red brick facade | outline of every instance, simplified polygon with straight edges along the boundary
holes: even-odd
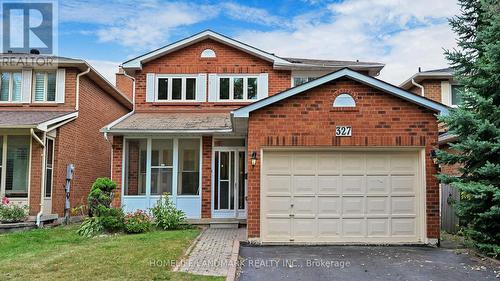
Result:
[[[252,113],[249,118],[248,139],[248,153],[257,152],[257,158],[261,159],[260,150],[265,147],[424,147],[426,155],[426,209],[427,217],[426,221],[428,238],[439,238],[439,195],[438,182],[434,176],[437,172],[437,168],[430,159],[430,151],[437,145],[437,124],[434,112],[351,80],[343,80],[327,84],[269,106]],[[260,160],[255,167],[248,166],[248,237],[260,237]],[[347,90],[355,96],[357,104],[356,109],[348,108],[332,109],[332,103],[339,90]],[[341,138],[335,137],[335,125],[351,125],[353,130],[353,136],[348,138]]]
[[[418,83],[424,87],[425,97],[426,97],[440,103],[442,102],[441,85],[441,81],[443,80],[425,80],[420,83]],[[418,95],[422,95],[422,91],[419,87],[414,86],[408,90]]]

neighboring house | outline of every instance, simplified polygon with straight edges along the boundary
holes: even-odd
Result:
[[[455,107],[461,103],[463,86],[458,83],[455,78],[454,71],[452,68],[443,68],[445,69],[440,69],[425,71],[420,71],[415,74],[403,82],[400,87],[414,93],[442,103],[450,107]],[[454,141],[456,137],[448,133],[446,127],[440,126],[439,144],[439,148],[445,150],[449,150],[449,143]],[[458,169],[461,165],[441,165],[441,172],[449,174],[458,175],[460,174]]]
[[[99,129],[106,124],[130,112],[132,108],[131,101],[93,69],[89,64],[82,60],[33,54],[2,53],[0,59],[3,63],[0,72],[0,197],[7,196],[11,202],[30,206],[30,215],[38,215],[41,208],[46,217],[63,216],[65,206],[65,189],[67,165],[73,163],[75,167],[70,198],[72,208],[86,203],[86,199],[92,183],[98,177],[109,176],[111,161],[111,144],[102,138]],[[10,66],[9,62],[17,62]]]
[[[207,222],[235,220],[246,221],[248,238],[264,242],[421,243],[436,243],[439,236],[439,204],[438,183],[434,176],[438,169],[431,159],[431,152],[437,144],[438,132],[436,114],[447,114],[448,107],[374,78],[382,68],[382,64],[374,63],[283,58],[211,31],[205,31],[125,62],[117,76],[118,85],[126,87],[122,91],[134,95],[134,111],[101,129],[108,136],[113,135],[113,166],[112,177],[122,188],[114,203],[128,211],[151,208],[163,192],[171,193],[175,203],[189,218]]]

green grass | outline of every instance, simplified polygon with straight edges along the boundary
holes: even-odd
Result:
[[[178,259],[199,233],[197,229],[173,231],[156,231],[143,234],[131,235],[115,235],[91,238],[83,238],[76,234],[76,226],[69,226],[6,234],[0,235],[0,280],[144,280],[224,280],[224,278],[217,277],[197,276],[183,273],[171,272],[170,262]],[[153,265],[152,261],[160,261]]]

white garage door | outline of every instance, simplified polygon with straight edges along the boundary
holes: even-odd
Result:
[[[421,242],[422,219],[419,213],[424,207],[421,198],[422,182],[420,174],[418,152],[359,152],[337,151],[330,152],[320,151],[292,151],[275,152],[265,151],[263,157],[261,203],[261,239],[265,242],[333,242],[388,243]]]

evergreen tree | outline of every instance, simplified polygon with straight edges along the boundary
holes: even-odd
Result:
[[[461,164],[461,176],[457,177],[442,174],[437,177],[444,183],[450,184],[461,192],[461,201],[456,204],[457,214],[465,227],[464,232],[466,236],[479,249],[492,256],[500,257],[500,69],[500,0],[458,0],[461,11],[460,15],[450,19],[450,24],[457,37],[458,48],[444,52],[454,69],[460,83],[464,85],[463,96],[463,103],[455,109],[451,110],[450,115],[441,119],[448,127],[449,133],[457,136],[457,140],[450,144],[451,151],[447,152],[442,150],[437,152],[438,162],[442,164]]]

